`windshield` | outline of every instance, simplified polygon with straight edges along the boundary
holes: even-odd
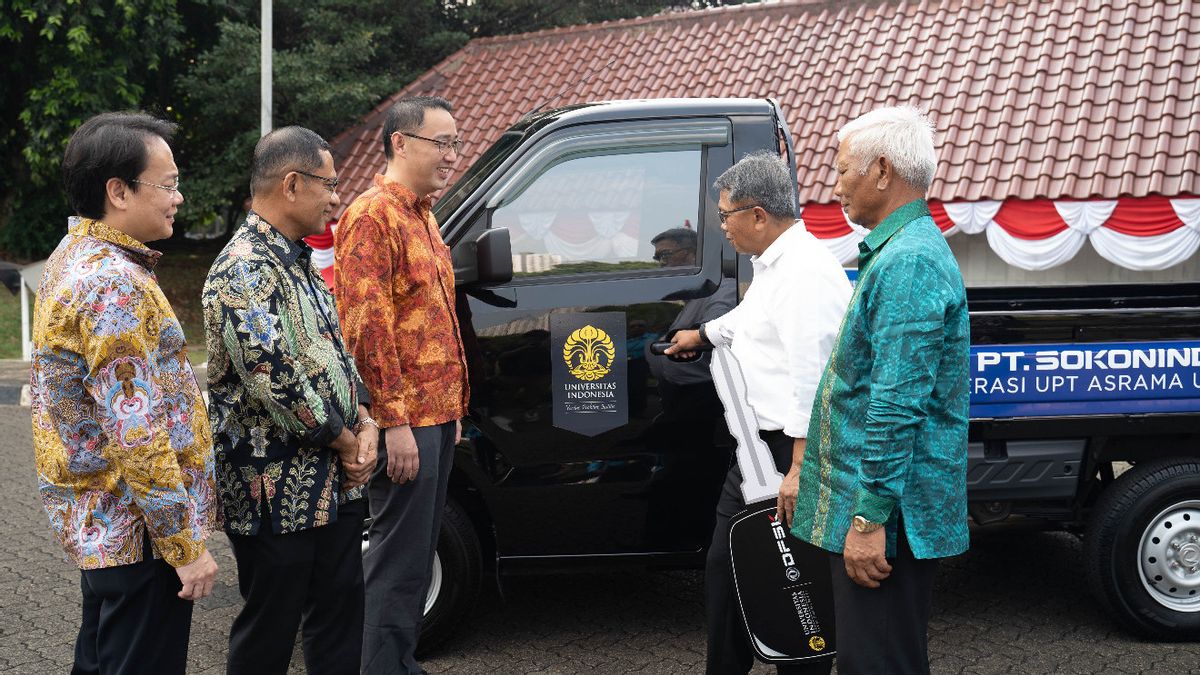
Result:
[[[519,145],[524,135],[523,131],[508,131],[503,134],[467,171],[436,203],[433,210],[438,222],[444,227],[447,219],[479,186]]]

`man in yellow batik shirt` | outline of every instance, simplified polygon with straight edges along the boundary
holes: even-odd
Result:
[[[106,113],[89,119],[72,135],[62,163],[69,204],[78,216],[46,265],[35,308],[31,384],[34,442],[41,499],[67,557],[81,569],[82,621],[75,648],[74,673],[184,673],[193,602],[210,594],[218,569],[204,542],[217,525],[212,437],[200,390],[186,355],[185,337],[152,272],[160,254],[146,247],[146,242],[171,237],[175,212],[184,199],[179,192],[179,175],[168,143],[176,126],[141,113]]]

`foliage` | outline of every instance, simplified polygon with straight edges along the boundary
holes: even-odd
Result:
[[[738,3],[716,0],[667,1],[659,0],[493,0],[487,1],[465,0],[447,0],[447,11],[474,37],[521,33],[547,28],[651,15],[670,7],[691,8]]]
[[[0,287],[0,359],[14,359],[21,358],[21,339],[20,300],[19,296],[11,294],[6,288]]]
[[[219,215],[231,223],[248,193],[248,164],[259,130],[259,2],[251,0],[0,0],[0,45],[6,55],[0,80],[0,238],[0,257],[34,258],[44,256],[65,232],[66,208],[57,176],[62,153],[72,131],[86,118],[101,111],[137,108],[165,116],[182,124],[175,157],[182,170],[185,200],[177,222],[198,226]],[[273,117],[277,122],[307,126],[330,139],[387,97],[473,38],[651,14],[666,8],[731,4],[723,0],[406,0],[307,0],[303,2],[274,2]]]
[[[314,0],[307,3],[275,3],[273,23],[273,120],[308,127],[330,139],[396,90],[466,42],[467,35],[447,28],[439,19],[438,3],[432,0],[414,0],[404,12],[388,1]],[[218,215],[231,220],[248,194],[249,159],[259,134],[260,31],[256,15],[221,21],[217,43],[198,57],[190,72],[182,78],[183,110],[188,122],[182,155],[188,187],[181,218],[195,222]]]
[[[104,2],[73,0],[4,0],[0,2],[0,45],[6,55],[0,80],[0,148],[6,180],[0,187],[0,220],[8,223],[0,232],[0,249],[18,257],[34,257],[52,247],[65,229],[66,209],[57,177],[62,153],[73,130],[88,116],[104,110],[139,108],[170,112],[170,78],[181,69],[184,54],[196,48],[205,31],[185,29],[185,19],[205,20],[206,11],[218,9],[225,0],[111,0]]]

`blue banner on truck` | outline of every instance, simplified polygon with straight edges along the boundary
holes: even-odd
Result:
[[[1200,340],[1175,341],[1012,345],[985,345],[971,347],[971,394],[970,417],[977,418],[1200,412]]]

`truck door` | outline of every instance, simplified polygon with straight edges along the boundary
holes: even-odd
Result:
[[[724,118],[586,124],[562,129],[540,140],[493,185],[460,241],[473,241],[487,229],[504,227],[509,231],[514,272],[511,282],[483,289],[465,283],[459,310],[471,371],[471,419],[466,429],[476,475],[495,528],[498,555],[506,558],[691,552],[708,544],[718,487],[729,464],[731,445],[716,399],[704,396],[705,364],[681,375],[645,346],[665,334],[683,311],[697,314],[716,302],[736,303],[736,284],[721,279],[722,256],[730,257],[718,224],[715,195],[707,186],[732,163],[732,124]],[[598,432],[573,430],[556,423],[554,388],[586,388],[589,383],[561,374],[571,369],[569,348],[554,327],[574,321],[580,326],[595,324],[599,312],[615,320],[606,349],[625,353],[626,380],[613,393],[627,408],[614,427]]]

